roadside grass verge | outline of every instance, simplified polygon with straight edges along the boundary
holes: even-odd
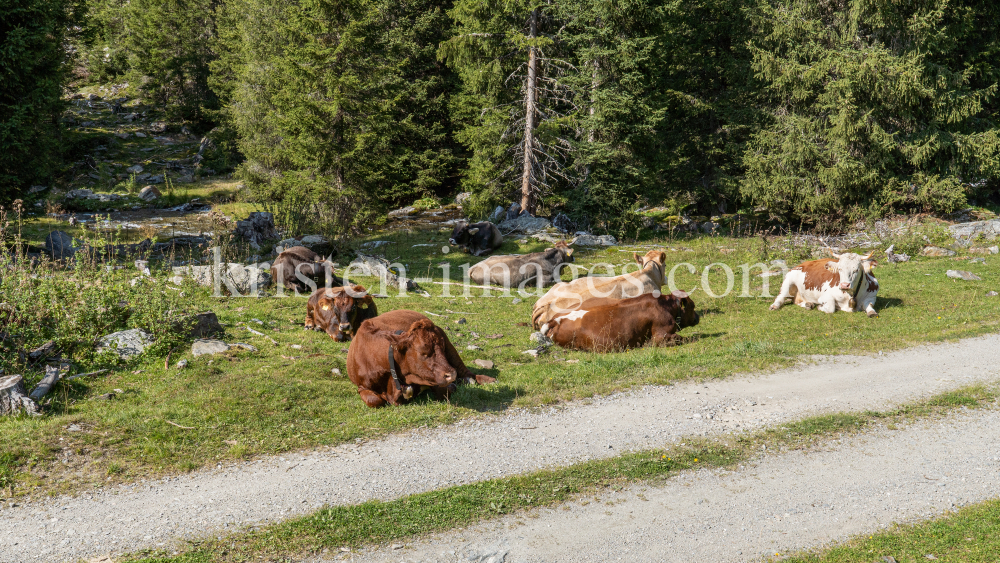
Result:
[[[224,537],[192,542],[189,551],[173,555],[162,552],[144,552],[125,559],[135,563],[194,563],[286,560],[346,547],[375,545],[459,527],[525,510],[584,499],[641,482],[654,485],[684,470],[711,468],[733,468],[763,454],[815,447],[834,439],[859,433],[878,425],[891,427],[964,409],[994,404],[999,394],[994,387],[973,386],[886,411],[839,413],[814,417],[745,435],[686,440],[676,447],[627,454],[612,458],[585,462],[561,468],[496,479],[413,495],[387,502],[374,501],[356,505],[324,508],[310,515]]]
[[[992,563],[997,561],[1000,553],[1000,500],[993,500],[962,508],[929,521],[904,525],[896,524],[889,529],[866,536],[861,536],[831,548],[814,553],[793,555],[779,559],[787,563],[868,563],[875,561],[879,563],[894,560],[898,563],[914,563],[934,560],[949,563]]]
[[[421,397],[406,407],[371,410],[364,406],[346,375],[346,343],[336,343],[324,334],[302,330],[305,297],[265,298],[213,297],[210,290],[187,282],[176,288],[165,281],[170,269],[154,263],[156,282],[148,291],[178,297],[188,311],[216,311],[226,330],[220,339],[252,343],[259,351],[193,358],[186,344],[173,349],[168,363],[163,355],[149,354],[100,376],[60,383],[46,417],[0,419],[1,451],[18,459],[13,495],[58,494],[299,449],[376,438],[408,428],[439,425],[512,408],[534,408],[633,388],[691,379],[718,378],[792,365],[802,355],[871,353],[995,332],[1000,321],[1000,300],[985,293],[1000,286],[1000,260],[974,264],[957,258],[925,259],[878,268],[880,318],[844,313],[829,315],[790,306],[776,312],[767,310],[773,298],[761,297],[763,278],[748,276],[749,297],[742,297],[740,268],[731,295],[712,300],[700,289],[693,295],[702,317],[700,325],[683,330],[688,342],[672,348],[645,348],[610,355],[551,349],[536,359],[521,353],[530,348],[530,316],[534,298],[476,290],[465,298],[460,287],[421,282],[431,298],[412,293],[377,299],[378,310],[411,309],[422,312],[444,328],[472,370],[498,377],[496,385],[461,387],[446,404]],[[700,285],[703,269],[712,263],[751,264],[782,257],[793,266],[807,251],[776,240],[766,247],[760,239],[702,238],[653,240],[622,248],[578,249],[575,264],[589,269],[602,262],[620,267],[651,248],[664,248],[669,264],[691,263],[696,274],[681,266],[675,275],[678,286],[688,289]],[[459,281],[467,255],[440,251],[450,233],[420,230],[376,234],[366,240],[389,240],[377,250],[406,267],[408,276],[444,280],[440,264],[451,264],[451,281]],[[499,253],[542,251],[547,243],[509,238]],[[946,278],[945,269],[968,269],[984,279],[967,283]],[[727,280],[717,266],[707,276],[716,293],[723,293]],[[82,355],[74,358],[77,374],[102,367]],[[107,279],[127,284],[135,270],[110,271]],[[490,371],[474,367],[475,358],[496,362]],[[378,292],[378,280],[359,277],[357,281]],[[74,274],[57,270],[44,273],[54,281]],[[24,373],[30,385],[40,377],[37,367]],[[174,367],[181,358],[190,362],[186,370]],[[781,278],[769,278],[772,296]],[[116,393],[113,401],[100,400],[107,393]],[[350,257],[335,257],[343,266]]]

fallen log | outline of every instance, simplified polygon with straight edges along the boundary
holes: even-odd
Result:
[[[29,414],[36,415],[40,413],[39,407],[28,395],[24,385],[22,376],[18,375],[11,375],[6,377],[0,376],[0,415],[13,415],[23,411]]]
[[[37,402],[49,392],[59,380],[62,376],[58,367],[49,365],[50,366],[46,366],[46,375],[30,393],[30,398]]]

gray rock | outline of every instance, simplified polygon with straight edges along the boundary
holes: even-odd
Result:
[[[708,221],[700,224],[700,229],[706,234],[713,234],[717,232],[720,227],[720,224],[712,221]]]
[[[144,169],[141,165],[137,164],[130,167],[126,168],[126,172],[131,174],[132,173],[137,174],[141,173],[145,170]]]
[[[530,350],[526,350],[521,353],[527,355],[534,357],[538,357],[540,353],[538,350],[534,349]]]
[[[87,198],[93,195],[93,191],[89,189],[76,189],[68,191],[65,195],[65,199],[70,199]]]
[[[540,332],[534,332],[529,336],[529,340],[537,343],[541,346],[549,346],[553,343],[551,339],[545,335]]]
[[[327,239],[319,235],[307,235],[302,237],[302,238],[299,242],[302,246],[306,246],[308,248],[312,248],[313,246],[324,245],[328,244]]]
[[[47,186],[39,185],[34,185],[29,188],[29,189],[27,193],[30,195],[44,191],[47,189]]]
[[[553,225],[548,219],[532,216],[527,214],[523,214],[515,218],[506,220],[499,224],[500,229],[505,233],[519,233],[532,234],[549,228]]]
[[[1000,295],[998,292],[994,291],[989,291],[986,295],[991,297]]]
[[[898,263],[907,262],[910,260],[910,256],[904,253],[897,254],[893,252],[894,245],[890,245],[890,246],[885,252],[887,259],[889,263]]]
[[[29,360],[36,361],[54,356],[58,348],[56,344],[52,341],[49,341],[29,352],[28,354]]]
[[[269,271],[255,266],[245,266],[241,264],[229,264],[228,269],[224,270],[223,287],[228,288],[230,283],[241,295],[246,295],[252,293],[255,287],[258,292],[269,287],[272,281],[271,276]],[[228,279],[229,284],[225,283]]]
[[[108,350],[115,352],[122,359],[127,359],[141,354],[153,341],[153,336],[140,329],[129,329],[131,330],[121,331],[103,337],[99,340],[97,351],[101,352]]]
[[[495,365],[493,361],[481,359],[474,360],[474,364],[479,367],[485,369],[493,369],[494,365]]]
[[[552,221],[552,226],[553,226],[561,231],[568,233],[573,232],[576,226],[568,216],[560,212]]]
[[[981,234],[985,239],[995,240],[1000,233],[1000,219],[994,219],[992,220],[968,222],[951,225],[949,229],[955,238],[964,238],[969,239]]]
[[[139,138],[146,138],[147,136],[145,133],[141,132],[134,132],[135,136]]]
[[[573,240],[572,244],[578,246],[615,246],[618,244],[615,238],[610,235],[606,235],[596,236],[588,233],[584,233],[579,235]]]
[[[466,345],[466,349],[470,351],[477,351],[482,349],[478,346],[473,344]]]
[[[238,348],[243,349],[249,351],[257,351],[257,348],[249,344],[244,343],[240,342],[237,342],[230,345],[230,349]]]
[[[506,211],[505,221],[511,221],[521,216],[522,212],[522,208],[520,204],[516,202],[512,202]]]
[[[221,340],[209,339],[198,339],[193,342],[191,350],[193,356],[197,357],[204,355],[209,355],[223,353],[229,350],[230,346]]]
[[[139,192],[138,197],[140,199],[148,202],[156,200],[162,196],[161,192],[153,185],[147,185]]]
[[[73,246],[73,240],[68,234],[62,231],[53,231],[46,237],[44,247],[46,251],[50,255],[53,260],[71,259],[75,254],[76,250]]]
[[[957,279],[961,279],[967,281],[981,281],[982,278],[972,273],[967,271],[957,270],[947,270],[946,275],[950,278]]]
[[[175,366],[178,369],[184,369],[188,364],[188,360],[184,359],[178,361]]]
[[[994,246],[988,247],[989,252],[992,254],[1000,254],[1000,246]]]
[[[166,132],[167,126],[166,122],[154,122],[150,124],[149,129],[152,133],[162,133]]]
[[[457,324],[466,324],[467,322],[468,321],[464,318],[461,318],[457,320],[454,322]]]
[[[419,211],[415,207],[411,206],[407,206],[399,209],[393,210],[388,213],[388,217],[391,219],[398,218],[402,218],[417,214]]]
[[[955,256],[956,252],[953,250],[939,247],[931,246],[926,246],[921,252],[921,256],[932,257],[948,257]]]
[[[497,206],[490,217],[490,221],[496,223],[500,221],[504,218],[505,211],[502,206]]]
[[[260,212],[253,212],[244,220],[237,221],[236,225],[235,234],[249,241],[254,244],[261,245],[266,241],[278,238],[277,232],[275,228],[274,219],[272,213]]]

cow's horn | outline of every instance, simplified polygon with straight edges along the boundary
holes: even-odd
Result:
[[[672,291],[672,295],[681,299],[687,298],[690,295],[686,292],[680,289]]]
[[[835,258],[840,259],[841,255],[835,253],[833,249],[829,247],[827,247],[828,252]]]
[[[468,231],[470,235],[475,235],[480,230],[477,228],[472,228]]]
[[[875,251],[873,250],[872,249],[864,258],[863,256],[863,260],[868,260],[872,259],[873,256]]]

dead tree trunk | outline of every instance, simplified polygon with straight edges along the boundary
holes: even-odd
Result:
[[[528,73],[525,97],[525,107],[526,111],[525,122],[523,167],[521,193],[521,208],[532,215],[536,214],[536,200],[533,183],[534,153],[534,138],[535,132],[537,73],[538,61],[538,49],[533,44],[529,49]],[[533,40],[537,38],[538,8],[531,12],[530,21],[529,38]]]
[[[31,393],[30,398],[35,401],[38,401],[45,396],[60,379],[61,377],[61,373],[58,367],[52,366],[46,366],[46,375]]]
[[[0,376],[0,415],[13,415],[23,410],[29,414],[39,414],[39,408],[35,402],[29,397],[24,385],[22,376],[18,375],[5,376],[7,377]]]

